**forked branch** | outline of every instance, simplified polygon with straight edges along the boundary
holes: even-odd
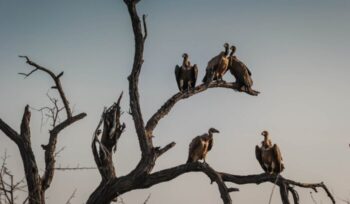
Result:
[[[34,69],[30,72],[28,74],[22,73],[18,73],[25,76],[26,77],[30,76],[32,74],[36,71],[39,70],[44,72],[48,74],[53,80],[55,84],[56,85],[51,87],[54,89],[57,89],[64,105],[66,111],[67,117],[68,118],[72,117],[72,113],[70,108],[69,103],[66,97],[61,84],[60,78],[63,74],[64,72],[59,73],[61,74],[56,75],[50,70],[42,66],[41,66],[34,62],[29,59],[29,57],[25,56],[19,56],[20,58],[24,58],[26,59],[26,63],[34,67],[36,69]]]
[[[55,159],[55,155],[57,140],[58,134],[64,129],[77,121],[81,120],[82,119],[86,116],[86,113],[81,113],[79,114],[68,118],[56,126],[51,130],[50,131],[49,141],[47,145],[42,145],[42,147],[45,151],[45,171],[43,176],[42,177],[42,186],[45,191],[50,185],[52,181],[54,174],[56,160]]]
[[[26,63],[34,67],[32,71],[27,74],[23,73],[18,73],[27,77],[39,70],[44,72],[52,78],[55,84],[52,88],[57,89],[67,114],[67,118],[62,122],[56,125],[59,111],[63,109],[58,107],[57,100],[49,97],[54,106],[53,108],[48,108],[52,115],[51,116],[53,121],[51,130],[49,131],[50,135],[48,145],[41,145],[45,152],[45,170],[43,176],[40,177],[34,153],[33,152],[31,144],[31,138],[30,123],[31,113],[29,110],[29,105],[26,105],[23,116],[20,128],[20,134],[19,134],[4,122],[0,118],[0,129],[12,140],[16,143],[20,151],[24,167],[26,177],[28,192],[28,197],[27,201],[31,204],[45,204],[45,192],[49,187],[53,179],[55,167],[55,153],[58,134],[64,129],[79,120],[85,117],[86,113],[81,113],[73,116],[67,99],[63,90],[60,79],[63,75],[63,71],[56,76],[51,70],[39,65],[32,61],[26,56],[19,56],[26,59]]]

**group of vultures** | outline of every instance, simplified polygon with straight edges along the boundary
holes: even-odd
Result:
[[[235,55],[236,47],[231,45],[231,48],[227,42],[224,45],[225,50],[221,52],[210,60],[206,68],[206,73],[202,81],[208,86],[213,81],[217,81],[217,83],[224,82],[223,77],[228,70],[235,78],[240,90],[250,92],[253,84],[250,71],[245,64],[240,61]],[[269,133],[264,130],[261,134],[264,138],[259,147],[257,144],[255,151],[257,160],[265,172],[271,174],[278,174],[282,172],[284,168],[284,166],[280,150],[276,144],[273,145],[269,137]],[[178,87],[181,92],[186,91],[190,91],[195,89],[198,72],[197,64],[191,65],[188,54],[185,53],[182,55],[183,61],[181,66],[176,65],[175,70],[175,75]],[[212,149],[213,143],[213,133],[220,133],[216,128],[210,128],[207,133],[196,137],[192,140],[189,146],[189,153],[187,163],[196,162],[200,160],[206,161],[206,154]]]
[[[251,92],[251,88],[253,84],[250,71],[245,64],[240,61],[234,54],[236,50],[235,46],[230,47],[228,43],[225,43],[224,46],[225,50],[221,52],[216,56],[211,59],[208,63],[206,69],[206,73],[202,81],[206,84],[209,85],[212,81],[223,82],[223,77],[229,69],[236,80],[236,83],[240,86],[240,90],[245,91]],[[195,88],[197,79],[198,72],[198,68],[196,64],[191,65],[188,54],[185,53],[182,55],[183,59],[182,66],[176,65],[175,70],[175,75],[178,87],[180,91],[189,91]],[[229,49],[231,51],[229,54]]]

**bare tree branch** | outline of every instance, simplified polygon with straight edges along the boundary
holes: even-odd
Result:
[[[120,119],[122,113],[121,111],[120,104],[122,97],[123,93],[121,93],[116,103],[107,109],[105,108],[102,114],[101,119],[95,131],[92,143],[92,151],[94,156],[95,162],[99,170],[100,174],[102,178],[102,182],[106,182],[116,177],[115,167],[113,161],[113,151],[115,152],[117,148],[117,143],[123,132],[125,128],[125,123],[121,124]],[[103,128],[101,140],[97,139],[101,132],[100,128],[103,123]],[[96,144],[99,144],[99,152],[96,145]]]
[[[252,183],[259,184],[265,182],[269,182],[274,183],[276,179],[276,175],[271,175],[273,176],[266,174],[254,175],[240,176],[224,173],[220,173],[224,181],[228,182],[232,182],[238,184],[254,184]],[[327,195],[334,204],[335,202],[334,196],[330,193],[330,192],[327,187],[323,182],[319,183],[303,183],[294,181],[289,179],[285,179],[284,177],[280,176],[275,184],[281,187],[281,186],[287,188],[286,190],[291,190],[290,186],[297,186],[303,188],[308,188],[312,189],[316,192],[317,192],[317,188],[321,188],[324,189]],[[286,196],[288,194],[285,191],[286,195],[282,196]]]
[[[103,169],[102,164],[96,144],[97,142],[100,146],[99,147],[103,149],[104,147],[99,140],[98,137],[99,136],[101,132],[100,128],[103,122],[104,116],[106,109],[105,107],[104,110],[101,116],[101,118],[95,130],[91,145],[92,151],[96,165],[97,165],[99,172],[103,180],[104,178],[104,172],[101,170]]]
[[[138,84],[139,80],[139,76],[143,62],[143,57],[144,43],[147,36],[147,30],[146,23],[144,20],[145,36],[142,33],[141,21],[136,10],[136,4],[140,1],[132,0],[124,0],[125,4],[126,4],[130,15],[135,41],[135,47],[134,62],[130,76],[128,77],[129,83],[130,113],[132,116],[142,155],[140,161],[133,171],[130,172],[127,176],[119,178],[114,177],[113,173],[108,178],[110,182],[104,182],[104,178],[101,183],[90,197],[87,203],[108,203],[119,196],[119,193],[115,194],[109,194],[112,196],[102,198],[105,201],[101,201],[101,195],[110,191],[110,185],[114,185],[120,181],[126,181],[127,183],[131,183],[147,174],[152,170],[155,164],[155,161],[158,155],[156,150],[153,146],[152,135],[146,134],[143,118],[140,106]],[[100,155],[97,157],[96,138],[96,130],[94,139],[92,146],[95,161],[103,178],[105,177],[101,167],[108,167],[106,168],[114,171],[113,162],[109,159],[103,165],[103,161],[100,156],[103,155],[104,151],[100,151]],[[105,158],[110,158],[111,158],[110,154],[105,154]],[[100,150],[103,149],[104,145],[100,145]],[[171,145],[163,150],[164,153]],[[123,178],[129,178],[124,180]]]
[[[297,192],[293,187],[289,186],[288,187],[289,192],[293,193],[292,194],[293,199],[294,203],[295,204],[299,204],[299,196]]]
[[[207,164],[203,163],[195,162],[194,163],[186,164],[167,169],[156,172],[151,174],[147,177],[143,183],[141,188],[147,188],[159,183],[172,180],[173,179],[185,173],[192,172],[196,172],[196,171],[205,173],[210,179],[211,183],[216,182],[218,186],[221,197],[221,198],[225,204],[232,203],[231,198],[229,194],[230,192],[220,174],[213,169]]]
[[[30,72],[28,74],[24,73],[19,73],[17,74],[24,75],[26,79],[28,77],[36,71],[39,69],[36,69],[38,68],[34,69]],[[20,55],[20,57],[21,57],[21,56]]]
[[[148,33],[147,32],[146,17],[147,17],[145,14],[141,17],[143,17],[143,24],[144,32],[143,41],[145,41],[147,37]]]
[[[161,107],[148,121],[146,125],[146,130],[148,134],[152,134],[153,131],[157,125],[160,120],[167,115],[174,106],[175,104],[181,100],[188,98],[196,94],[203,92],[209,88],[225,88],[232,89],[236,91],[240,91],[240,87],[238,84],[234,83],[217,82],[213,82],[208,85],[202,84],[196,87],[193,91],[185,92],[179,92],[174,95],[165,102]],[[253,94],[250,92],[245,92],[248,94],[256,96],[258,94]]]
[[[42,145],[42,147],[45,151],[45,171],[43,176],[42,177],[42,186],[45,191],[50,185],[54,175],[55,157],[55,153],[57,141],[58,133],[59,135],[60,131],[79,120],[85,117],[86,115],[85,113],[81,113],[79,114],[71,117],[66,119],[66,120],[56,126],[50,131],[50,135],[48,144],[46,145]]]
[[[143,204],[147,204],[151,196],[151,195],[150,193],[146,199]]]
[[[71,200],[75,197],[75,192],[76,194],[77,189],[75,189],[67,201],[66,204],[71,204]]]
[[[237,188],[230,187],[232,188],[228,188],[228,192],[238,192],[240,190]]]
[[[142,153],[142,157],[138,166],[133,173],[138,174],[148,171],[145,167],[148,165],[146,163],[152,160],[152,154],[153,144],[150,135],[146,135],[143,119],[140,106],[138,86],[139,76],[143,62],[144,38],[142,33],[141,22],[137,13],[136,8],[136,1],[132,0],[125,0],[130,16],[134,33],[135,47],[134,61],[132,71],[129,77],[128,76],[129,82],[130,108],[138,138],[140,147]]]
[[[28,202],[31,204],[35,204],[44,203],[43,193],[41,187],[41,181],[36,161],[35,156],[31,147],[31,136],[29,124],[30,122],[31,113],[28,105],[26,105],[23,116],[21,126],[21,133],[20,135],[21,139],[19,143],[17,143],[18,148],[19,148],[24,168],[27,183],[28,193],[29,193],[28,198]]]
[[[95,170],[98,168],[94,167],[82,167],[76,166],[78,167],[56,167],[55,170],[64,171],[69,171],[84,170]]]
[[[333,203],[335,203],[335,199],[334,197],[327,187],[323,182],[319,183],[310,184],[308,183],[303,183],[290,180],[286,179],[288,180],[286,180],[289,185],[296,186],[303,188],[310,188],[314,190],[316,193],[317,191],[318,193],[317,188],[321,188],[326,192],[327,196],[331,199]]]
[[[269,204],[271,204],[272,199],[275,187],[276,187],[276,182],[277,182],[280,175],[281,174],[278,174],[275,181],[272,189],[270,195],[269,200]]]
[[[169,150],[177,144],[174,142],[172,142],[170,143],[164,147],[163,148],[157,147],[155,148],[157,155],[158,158],[160,156]]]
[[[206,174],[210,178],[211,182],[216,182],[219,188],[219,191],[224,204],[232,203],[229,194],[232,190],[226,187],[225,181],[240,185],[249,184],[259,184],[267,182],[278,185],[280,189],[282,200],[284,204],[289,203],[287,190],[291,191],[290,185],[301,184],[290,179],[286,179],[282,176],[271,175],[263,173],[263,174],[240,176],[221,172],[217,172],[208,165],[208,164],[196,162],[193,163],[185,164],[162,170],[151,174],[144,177],[142,181],[138,180],[130,180],[131,178],[127,176],[121,177],[119,179],[115,179],[102,189],[104,197],[99,197],[99,200],[91,203],[107,203],[109,198],[113,198],[126,192],[137,189],[149,188],[154,185],[172,180],[183,174],[191,172],[201,172]],[[325,185],[321,183],[311,184],[302,183],[304,184],[297,186],[304,188],[324,188]],[[335,202],[332,195],[328,195],[333,204]],[[292,191],[295,204],[296,202],[296,193]]]
[[[27,142],[30,142],[30,129],[29,125],[31,114],[31,112],[29,110],[29,105],[26,105],[25,108],[24,113],[22,118],[21,129],[21,137],[25,139],[26,139]]]
[[[6,136],[7,136],[13,141],[17,144],[19,143],[21,139],[19,134],[13,129],[5,122],[0,118],[0,131],[1,129]]]
[[[50,118],[51,120],[51,127],[54,128],[57,124],[57,122],[61,122],[60,119],[59,115],[62,110],[64,110],[64,107],[59,107],[58,103],[58,99],[55,98],[50,96],[49,93],[46,94],[51,103],[52,103],[53,107],[43,106],[45,107],[37,108],[31,108],[37,111],[41,112],[42,118],[41,121],[41,129],[43,125],[43,122],[42,122],[44,118],[43,117],[46,116],[48,121]]]
[[[62,72],[58,75],[57,76],[50,70],[37,64],[29,59],[29,57],[25,56],[19,56],[20,58],[24,58],[26,59],[26,63],[36,68],[28,74],[24,74],[27,78],[29,76],[37,70],[40,70],[48,74],[54,81],[55,85],[54,89],[55,87],[58,91],[63,103],[67,114],[67,118],[68,118],[72,117],[72,113],[70,108],[69,103],[66,97],[61,84],[60,78],[63,74],[63,72]],[[23,73],[21,73],[22,74],[23,76]]]
[[[61,152],[63,152],[66,147],[63,147],[59,149],[59,150],[54,153],[54,158],[57,158]]]

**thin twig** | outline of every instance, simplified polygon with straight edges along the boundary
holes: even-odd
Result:
[[[38,68],[34,69],[30,72],[28,74],[24,73],[18,73],[18,74],[26,76],[24,77],[26,78],[39,69],[36,69]]]
[[[19,57],[21,58],[25,58],[26,59],[26,63],[34,67],[35,67],[34,70],[27,74],[23,73],[19,73],[22,75],[26,75],[24,76],[27,77],[29,76],[37,70],[40,70],[46,73],[52,78],[55,83],[55,86],[51,87],[58,90],[56,91],[58,91],[65,108],[67,114],[67,118],[71,118],[72,117],[72,113],[70,108],[69,103],[66,97],[61,84],[60,78],[63,74],[63,72],[59,73],[61,74],[56,75],[49,69],[46,68],[30,60],[29,57],[20,55]]]
[[[146,19],[147,15],[143,14],[142,18],[143,20],[143,24],[144,32],[143,41],[145,41],[147,37],[148,34],[147,31]]]
[[[56,170],[65,171],[69,170],[68,171],[84,170],[94,170],[98,168],[94,167],[81,167],[78,165],[75,167],[68,167],[70,166],[65,167],[61,167],[61,166],[53,168]]]
[[[63,151],[65,150],[63,149],[67,148],[65,146],[59,149],[59,150],[55,152],[54,157],[54,158],[58,157],[59,154]]]
[[[75,192],[76,194],[77,189],[75,189],[67,201],[66,204],[71,204],[71,200],[75,197]]]
[[[144,202],[144,204],[148,204],[147,203],[149,200],[151,196],[151,193],[150,193]]]
[[[279,173],[276,177],[276,179],[273,185],[272,191],[271,191],[269,199],[269,204],[271,204],[273,195],[276,185],[277,182],[280,175]]]

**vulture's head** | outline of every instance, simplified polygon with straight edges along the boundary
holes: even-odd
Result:
[[[267,137],[269,135],[268,131],[264,130],[261,134],[262,135],[265,137]]]
[[[226,43],[223,45],[225,49],[229,49],[229,45],[230,44]]]
[[[230,48],[231,52],[231,54],[235,53],[236,49],[236,48],[233,44]]]
[[[188,58],[188,54],[186,53],[185,53],[181,56],[184,58]]]
[[[229,45],[230,44],[226,43],[224,45],[225,50],[224,54],[227,56],[229,53]]]
[[[208,132],[211,133],[219,133],[219,131],[218,130],[214,128],[210,128]]]

